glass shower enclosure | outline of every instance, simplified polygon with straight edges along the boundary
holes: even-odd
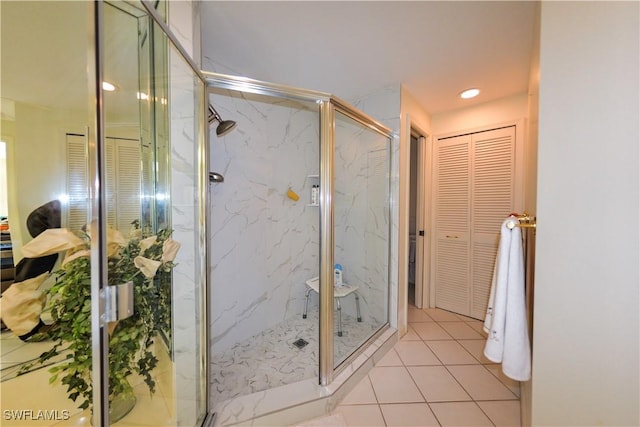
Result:
[[[327,385],[361,353],[368,343],[389,327],[390,179],[392,135],[390,130],[348,104],[328,94],[237,77],[205,72],[210,102],[222,116],[239,122],[236,130],[222,137],[210,130],[210,169],[225,180],[210,183],[210,241],[212,401],[218,423],[225,425],[255,417],[256,413],[241,413],[274,395],[286,406],[286,396],[296,395],[296,390]]]
[[[39,1],[0,3],[2,24],[1,123],[0,192],[3,198],[0,214],[9,225],[2,230],[3,254],[10,253],[15,268],[2,269],[2,340],[0,348],[3,425],[114,425],[162,425],[201,426],[207,417],[206,247],[204,210],[206,194],[205,127],[205,83],[164,23],[166,2],[116,1],[85,2]],[[14,296],[29,292],[29,322],[17,321],[9,309]],[[45,258],[54,262],[34,273],[27,268],[33,265],[42,266]],[[39,227],[32,228],[33,212],[38,212]],[[164,246],[170,232],[173,243]],[[150,340],[143,332],[152,328]]]
[[[1,332],[2,390],[3,417],[45,416],[25,425],[112,425],[119,416],[123,425],[163,425],[198,426],[211,421],[212,407],[217,413],[216,424],[241,422],[257,415],[235,410],[252,399],[287,404],[276,392],[302,399],[317,396],[319,386],[328,386],[361,355],[365,347],[386,330],[389,320],[389,171],[391,159],[391,131],[331,94],[200,72],[166,25],[163,1],[113,1],[85,2],[0,2],[2,25],[2,117],[0,153],[7,188],[0,188],[0,216],[7,217],[7,233],[15,266],[25,257],[24,249],[35,237],[27,224],[30,212],[51,201],[60,202],[58,227],[83,240],[87,251],[61,251],[51,274],[38,290],[51,289],[64,266],[83,266],[86,280],[76,281],[79,297],[68,305],[78,311],[79,333],[45,366],[33,364],[40,354],[51,350],[54,342],[44,334],[37,340],[22,340],[33,329],[40,334],[38,318],[30,328],[12,324]],[[132,300],[112,288],[131,290],[119,267],[126,259],[136,264],[133,313],[147,310],[159,332],[152,341],[140,344],[127,307],[107,310],[107,302]],[[206,136],[206,112],[209,101],[224,117],[238,121],[238,128],[224,137]],[[144,259],[164,253],[156,241],[168,229],[180,248],[172,260],[160,257],[162,268],[151,274]],[[125,376],[136,399],[116,412],[110,386]],[[133,375],[118,362],[135,350],[147,364],[138,367],[150,376]],[[3,270],[2,297],[4,310],[8,289],[21,284]],[[59,363],[72,354],[74,378],[65,381]],[[207,183],[208,172],[224,175],[224,183]],[[41,319],[55,328],[62,325],[43,311]],[[75,347],[84,347],[82,358],[72,353]],[[337,269],[343,284],[334,285]],[[83,391],[90,402],[81,407]],[[138,303],[151,294],[143,308]],[[41,78],[44,63],[48,78]]]

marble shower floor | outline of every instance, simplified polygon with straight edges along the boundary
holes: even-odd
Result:
[[[221,402],[241,396],[293,383],[318,376],[318,310],[310,310],[306,320],[300,316],[284,321],[272,328],[265,330],[260,334],[238,343],[222,353],[217,353],[214,345],[212,359],[212,386],[214,401]],[[338,363],[346,357],[377,330],[379,326],[356,321],[355,317],[343,314],[343,336],[338,338],[336,330],[334,336],[334,363]],[[301,338],[309,343],[300,350],[292,343]],[[337,316],[334,316],[334,324],[337,325]]]

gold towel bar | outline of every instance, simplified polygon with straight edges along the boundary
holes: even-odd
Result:
[[[536,228],[536,217],[532,217],[525,213],[523,214],[511,214],[511,216],[515,216],[517,218],[517,222],[515,221],[511,221],[507,223],[507,228],[512,229],[517,226],[523,228]]]

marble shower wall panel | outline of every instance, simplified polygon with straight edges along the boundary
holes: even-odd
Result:
[[[259,96],[219,91],[209,98],[223,118],[238,121],[238,128],[223,138],[218,138],[212,128],[210,155],[211,170],[225,175],[224,183],[211,184],[211,232],[212,328],[214,353],[226,350],[238,342],[251,337],[282,321],[302,314],[307,279],[318,275],[319,229],[318,207],[307,206],[312,182],[308,175],[319,174],[319,118],[316,105],[277,100]],[[301,197],[298,201],[291,200],[286,194],[289,187]]]
[[[388,293],[389,215],[389,144],[386,138],[355,123],[344,119],[342,115],[337,115],[336,127],[335,184],[335,261],[343,265],[343,277],[345,282],[359,286],[359,291],[363,321],[379,325],[387,322]],[[345,298],[343,302],[343,312],[355,317],[355,306],[353,300]]]

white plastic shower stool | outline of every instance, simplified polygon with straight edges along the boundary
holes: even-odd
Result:
[[[357,315],[357,321],[362,322],[360,311],[359,296],[357,292],[359,286],[354,286],[344,283],[340,286],[334,286],[334,299],[335,299],[338,312],[338,336],[343,337],[342,324],[342,316],[340,299],[354,293]],[[319,294],[319,277],[314,277],[314,278],[307,280],[306,283],[309,288],[306,293],[305,306],[302,318],[307,319],[307,313],[309,297],[310,292],[313,291]]]

